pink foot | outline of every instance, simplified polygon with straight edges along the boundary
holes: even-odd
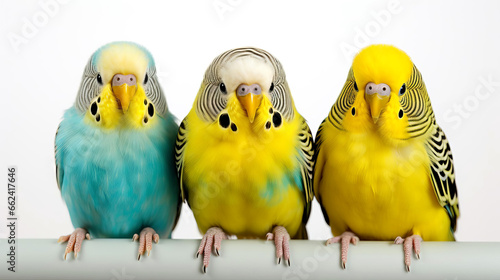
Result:
[[[355,246],[359,240],[359,236],[358,238],[353,232],[347,231],[338,236],[329,239],[326,241],[326,245],[328,245],[334,243],[341,243],[341,254],[342,268],[345,269],[346,267],[347,258],[349,245],[351,243]]]
[[[62,236],[58,239],[58,243],[63,243],[68,241],[65,252],[64,256],[64,260],[68,259],[67,258],[67,254],[73,251],[74,251],[74,258],[76,259],[78,254],[81,250],[81,246],[83,241],[85,238],[89,240],[90,240],[90,236],[87,230],[82,228],[77,228],[72,234],[64,236]]]
[[[139,239],[139,244],[138,255],[137,260],[140,260],[141,257],[146,251],[148,256],[149,256],[152,249],[152,241],[154,240],[155,244],[159,242],[159,236],[154,229],[153,229],[149,227],[145,227],[140,233],[140,235],[136,234],[133,235],[133,240],[134,242]]]
[[[289,244],[290,236],[285,228],[281,226],[275,226],[272,231],[272,233],[268,233],[266,234],[267,240],[274,240],[276,249],[277,264],[281,263],[282,256],[287,262],[288,266],[290,266],[290,253]]]
[[[222,239],[228,239],[228,235],[219,227],[210,227],[207,231],[203,237],[196,255],[197,259],[201,253],[203,256],[203,264],[202,271],[206,274],[210,259],[210,255],[212,251],[212,244],[215,250],[215,254],[218,256],[220,255],[221,243]]]
[[[404,252],[404,260],[407,272],[410,272],[411,258],[412,248],[413,248],[417,259],[420,259],[420,247],[422,240],[422,238],[418,235],[413,235],[404,239],[399,236],[395,239],[394,243],[397,244],[403,244]]]

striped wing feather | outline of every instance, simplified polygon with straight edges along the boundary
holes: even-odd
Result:
[[[434,132],[429,138],[426,143],[426,147],[430,160],[430,174],[432,184],[438,201],[446,210],[450,218],[451,226],[454,231],[456,230],[456,221],[459,216],[459,208],[453,161],[450,145],[444,133],[438,125],[434,123]]]
[[[184,156],[184,151],[187,140],[186,136],[187,128],[187,121],[185,118],[180,125],[176,140],[175,153],[175,157],[177,172],[179,180],[180,188],[180,192],[182,201],[185,201],[187,198],[187,193],[184,188],[183,183],[183,178]]]

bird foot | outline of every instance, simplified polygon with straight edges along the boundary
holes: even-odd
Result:
[[[78,254],[81,250],[81,246],[83,241],[85,238],[89,240],[90,240],[90,236],[87,230],[82,228],[76,228],[72,234],[68,235],[61,236],[58,240],[58,243],[61,243],[68,242],[65,252],[64,256],[64,260],[68,259],[67,258],[67,254],[73,251],[74,253],[74,258],[76,259]]]
[[[137,260],[139,261],[142,255],[143,255],[146,251],[148,256],[149,256],[152,249],[152,242],[158,243],[159,241],[159,236],[153,228],[147,227],[143,229],[142,230],[139,235],[134,233],[133,238],[133,242],[139,240],[139,246]]]
[[[272,232],[266,234],[267,241],[268,240],[274,240],[275,245],[276,249],[277,264],[280,264],[283,257],[284,257],[285,262],[286,260],[289,267],[290,265],[290,251],[289,244],[290,236],[285,228],[281,226],[275,226],[272,231]]]
[[[334,243],[341,243],[341,265],[344,270],[346,267],[347,258],[349,245],[351,242],[354,246],[355,245],[359,242],[359,237],[354,234],[354,233],[349,231],[345,231],[345,232],[338,236],[331,238],[326,241],[326,245],[328,245]]]
[[[422,240],[422,238],[418,235],[413,235],[403,239],[399,236],[395,239],[394,243],[397,244],[403,244],[404,254],[404,261],[407,272],[410,272],[411,259],[412,247],[414,251],[417,259],[420,259],[420,248]]]
[[[196,255],[197,259],[200,255],[203,255],[203,264],[202,271],[206,274],[210,259],[210,255],[212,251],[212,244],[214,248],[215,255],[219,256],[221,248],[221,241],[224,239],[228,239],[228,235],[219,227],[210,227],[204,235],[202,239],[198,250]]]

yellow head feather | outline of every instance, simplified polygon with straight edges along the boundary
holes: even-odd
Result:
[[[382,83],[388,84],[393,92],[398,92],[402,85],[404,83],[408,80],[412,72],[413,64],[411,60],[407,54],[401,50],[391,45],[371,45],[361,50],[359,53],[354,59],[352,67],[357,84],[360,90],[363,90],[367,83],[372,82],[377,84]]]
[[[136,76],[138,84],[142,84],[145,76],[149,61],[145,52],[135,45],[127,43],[115,43],[107,46],[103,49],[97,58],[97,62],[98,70],[102,77],[104,84],[109,83],[115,74],[121,74],[125,75],[132,74]]]

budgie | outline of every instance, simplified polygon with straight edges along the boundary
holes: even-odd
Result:
[[[349,243],[356,244],[359,239],[370,240],[393,240],[398,244],[403,243],[405,269],[410,271],[412,248],[416,257],[420,258],[421,240],[440,241],[453,241],[459,209],[452,154],[449,143],[443,131],[437,124],[422,76],[407,54],[391,45],[372,45],[361,50],[355,57],[342,91],[327,117],[322,123],[317,133],[314,178],[314,192],[334,236],[326,243],[341,242],[341,259],[343,268],[345,268]]]
[[[134,241],[139,239],[138,260],[146,251],[149,255],[152,248],[152,241],[158,242],[160,236],[170,236],[180,214],[181,202],[175,163],[175,141],[178,129],[174,116],[169,112],[164,94],[159,84],[154,61],[150,52],[140,45],[129,42],[113,42],[100,48],[92,55],[85,68],[80,87],[74,105],[66,111],[56,134],[55,145],[56,177],[62,197],[68,208],[72,223],[76,229],[72,234],[60,237],[59,242],[68,242],[64,257],[73,250],[75,258],[80,251],[83,240],[90,237],[105,238],[119,238],[132,237]]]
[[[206,273],[213,244],[216,256],[220,254],[221,240],[235,235],[239,238],[256,238],[274,240],[278,265],[283,259],[290,265],[289,238],[307,239],[306,223],[309,217],[312,198],[313,142],[310,130],[305,120],[296,110],[281,63],[268,52],[257,48],[237,48],[225,52],[215,58],[207,70],[192,108],[180,125],[176,146],[176,160],[182,195],[192,210],[200,232],[204,234],[196,256],[204,255],[202,271]]]

